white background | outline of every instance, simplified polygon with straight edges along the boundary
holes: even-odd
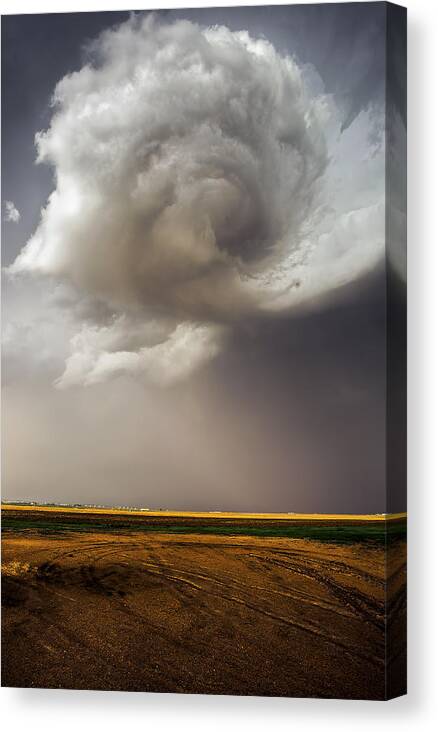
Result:
[[[305,728],[307,732],[337,730],[419,732],[438,728],[438,676],[437,672],[438,580],[437,547],[438,519],[436,466],[438,454],[437,412],[438,354],[438,249],[437,146],[438,132],[437,91],[438,3],[434,0],[408,0],[408,30],[409,88],[408,133],[409,143],[408,166],[409,211],[408,222],[409,250],[409,525],[409,695],[387,703],[374,702],[191,696],[104,692],[84,692],[2,689],[0,693],[1,713],[4,729],[38,732],[102,729],[106,732],[144,728],[185,731],[245,730],[258,731]],[[20,13],[200,6],[212,4],[207,1],[144,0],[140,3],[108,0],[2,0],[1,13]],[[240,5],[265,3],[241,1]],[[233,5],[217,0],[214,5]]]

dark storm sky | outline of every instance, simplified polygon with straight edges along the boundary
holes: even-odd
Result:
[[[383,261],[367,274],[308,309],[271,317],[242,318],[228,339],[226,348],[197,374],[163,393],[124,378],[92,387],[55,391],[52,384],[60,364],[45,351],[34,369],[18,346],[4,354],[4,497],[12,498],[200,509],[317,512],[381,512],[405,509],[404,496],[395,497],[390,507],[386,502],[386,276]],[[91,13],[83,14],[2,17],[2,200],[13,201],[22,216],[14,226],[2,218],[3,265],[11,264],[37,226],[42,208],[54,184],[51,168],[35,164],[34,134],[50,125],[50,98],[57,81],[84,64],[84,44],[106,28],[127,18],[129,13]],[[385,3],[351,4],[331,5],[162,11],[164,21],[185,18],[204,25],[225,24],[232,30],[246,29],[254,36],[264,35],[280,53],[289,53],[316,70],[327,93],[333,95],[343,115],[343,130],[348,128],[364,108],[384,105]],[[15,320],[15,310],[26,313],[31,299],[24,284],[18,295],[8,282],[5,288],[7,319]]]

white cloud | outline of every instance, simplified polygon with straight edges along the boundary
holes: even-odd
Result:
[[[4,205],[5,210],[4,219],[7,222],[18,223],[21,217],[19,210],[16,208],[15,204],[11,201],[5,201],[5,207]]]
[[[151,382],[160,386],[164,386],[184,379],[195,369],[218,353],[221,333],[220,327],[197,326],[190,324],[180,324],[164,339],[152,345],[143,346],[136,350],[118,350],[114,344],[120,338],[124,339],[129,331],[122,319],[117,320],[108,328],[95,328],[85,327],[72,338],[72,354],[67,360],[64,374],[56,383],[57,388],[64,388],[78,384],[91,385],[123,373],[140,376],[146,373]]]
[[[382,256],[384,228],[380,216],[384,193],[382,130],[373,111],[364,111],[342,135],[342,120],[331,97],[311,94],[299,65],[292,58],[279,55],[270,43],[220,27],[204,29],[186,21],[163,26],[151,15],[133,18],[119,27],[105,32],[93,45],[94,62],[63,78],[56,87],[50,129],[37,135],[38,160],[55,166],[56,183],[36,231],[9,271],[47,275],[76,288],[78,301],[95,304],[100,316],[80,327],[78,334],[71,339],[72,355],[58,384],[93,383],[120,372],[143,373],[162,384],[182,377],[219,351],[225,330],[236,320],[269,310],[290,309],[360,276]],[[150,341],[150,331],[161,333],[158,341]],[[108,314],[105,323],[101,318],[102,308]]]

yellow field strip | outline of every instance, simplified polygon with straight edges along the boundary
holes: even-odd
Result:
[[[197,512],[164,510],[160,511],[110,508],[49,506],[2,504],[0,510],[31,511],[51,511],[81,513],[110,514],[133,516],[189,518],[219,518],[242,519],[311,520],[342,520],[373,521],[380,520],[384,521],[401,519],[407,517],[407,512],[388,514],[327,514],[317,513],[313,514],[295,513],[249,513],[227,512]]]

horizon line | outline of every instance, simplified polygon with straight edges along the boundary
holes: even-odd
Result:
[[[267,512],[224,510],[190,510],[168,509],[156,509],[122,506],[108,506],[93,504],[75,504],[48,502],[17,501],[3,501],[1,505],[1,510],[30,508],[38,510],[52,510],[63,509],[69,511],[78,511],[85,510],[96,513],[108,511],[112,512],[154,516],[187,516],[204,518],[214,516],[224,516],[242,518],[274,518],[286,520],[291,518],[306,519],[320,519],[382,520],[407,518],[407,511],[390,513],[383,512],[371,513],[340,513],[304,512]]]

